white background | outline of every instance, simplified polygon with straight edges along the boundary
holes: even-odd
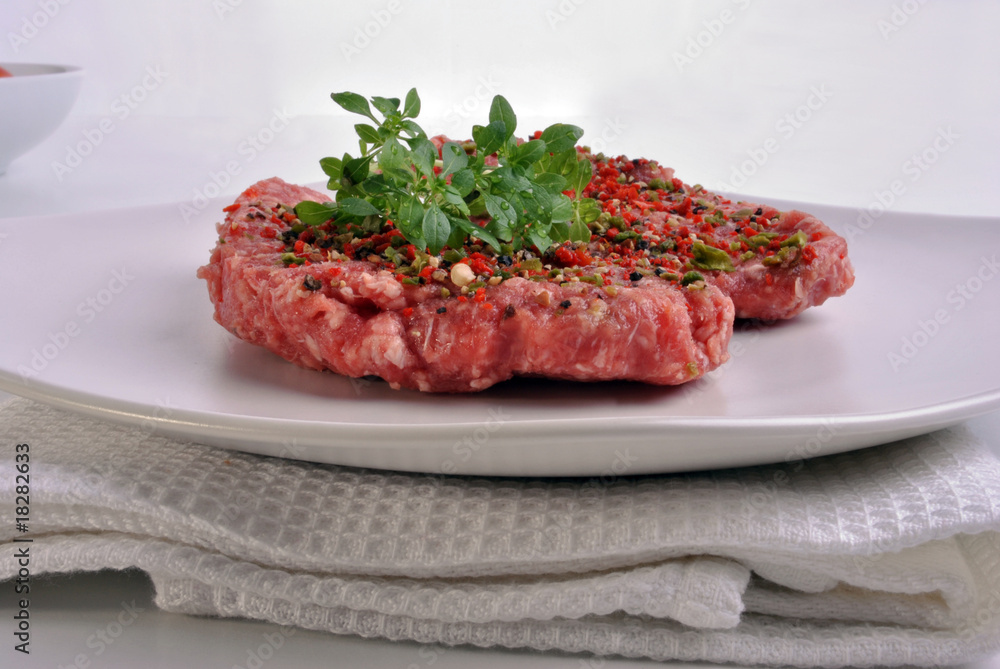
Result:
[[[676,168],[681,179],[748,195],[843,205],[861,214],[887,209],[996,217],[1000,146],[1000,47],[996,38],[1000,4],[986,1],[848,0],[837,2],[659,2],[572,0],[489,2],[190,0],[2,0],[0,7],[0,61],[78,64],[87,70],[80,98],[70,118],[52,137],[13,164],[0,181],[0,216],[79,212],[166,202],[197,207],[202,197],[240,191],[255,180],[276,175],[295,182],[321,181],[318,158],[353,150],[352,119],[333,104],[328,94],[342,90],[401,97],[415,85],[424,101],[420,122],[427,130],[467,138],[471,124],[484,122],[494,92],[510,99],[525,133],[557,121],[572,121],[585,128],[584,142],[607,152],[649,156]],[[145,581],[112,575],[59,580],[39,591],[37,655],[14,666],[68,666],[80,652],[95,666],[245,666],[249,653],[274,626],[234,621],[206,621],[148,611],[118,644],[97,658],[85,639],[114,620],[124,599],[148,603]],[[393,667],[512,666],[526,655],[433,649],[302,632],[281,649],[280,666],[361,665]],[[539,667],[640,666],[635,663],[528,655]],[[1000,429],[995,418],[980,423],[983,436],[997,447]],[[7,619],[10,598],[3,595],[0,610]]]
[[[72,118],[42,146],[13,164],[0,186],[3,215],[21,215],[195,199],[199,192],[214,193],[231,160],[241,171],[221,190],[236,193],[255,179],[278,175],[292,181],[322,181],[318,158],[352,149],[352,119],[333,104],[328,94],[342,90],[401,97],[414,85],[425,100],[420,121],[427,130],[466,137],[472,124],[484,122],[494,91],[510,99],[525,132],[555,121],[574,120],[587,131],[583,139],[611,153],[643,155],[674,166],[685,181],[755,195],[867,208],[900,179],[906,191],[889,205],[896,210],[983,215],[1000,213],[995,196],[1000,150],[1000,50],[995,46],[1000,4],[986,1],[855,0],[804,3],[757,0],[720,0],[705,3],[572,0],[465,2],[386,0],[363,2],[228,0],[2,0],[0,61],[41,61],[82,65],[88,73]],[[114,124],[111,133],[95,133],[104,117]],[[67,172],[73,153],[90,152]],[[761,153],[768,138],[778,150]],[[279,134],[264,130],[284,123]]]

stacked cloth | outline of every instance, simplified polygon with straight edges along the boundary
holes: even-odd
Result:
[[[1000,462],[962,427],[848,454],[757,467],[675,475],[558,480],[451,477],[363,470],[264,457],[184,442],[15,399],[0,408],[2,440],[0,539],[16,538],[14,517],[15,443],[30,445],[31,526],[33,573],[138,568],[150,573],[161,609],[188,614],[248,618],[336,633],[441,644],[534,649],[671,660],[802,666],[953,665],[990,655],[1000,642]],[[2,560],[0,580],[15,576],[15,560]]]

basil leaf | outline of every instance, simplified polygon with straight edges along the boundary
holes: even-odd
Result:
[[[397,141],[395,137],[392,137],[383,144],[378,160],[378,164],[384,170],[382,171],[400,169],[408,171],[409,165],[409,152]]]
[[[572,147],[559,153],[551,154],[542,160],[540,163],[545,172],[567,176],[576,169],[577,155],[575,148]]]
[[[452,223],[467,234],[476,237],[490,245],[494,250],[499,251],[501,246],[500,240],[485,228],[475,224],[469,220],[456,217],[451,219]]]
[[[520,194],[522,199],[528,194],[532,200],[537,202],[538,206],[547,220],[551,216],[553,209],[556,205],[556,194],[559,197],[566,197],[559,193],[555,194],[533,182],[529,191]]]
[[[354,127],[359,137],[364,141],[371,144],[382,144],[383,139],[379,134],[376,128],[366,124],[356,124]]]
[[[326,175],[332,179],[339,181],[342,175],[343,162],[339,159],[334,157],[327,157],[320,160],[320,164],[321,168]]]
[[[435,160],[437,156],[437,150],[434,144],[429,140],[423,137],[418,137],[409,140],[411,151],[410,158],[420,174],[430,177],[434,175],[433,168]]]
[[[523,214],[523,220],[529,221],[533,224],[548,224],[548,213],[537,199],[529,192],[524,192],[511,197],[511,201],[512,206],[516,206]],[[512,201],[516,198],[516,203]]]
[[[553,222],[549,227],[549,235],[553,243],[557,244],[570,241],[570,227],[564,222]]]
[[[573,242],[584,243],[590,242],[591,237],[591,233],[587,225],[580,220],[574,220],[569,229],[569,240]]]
[[[497,224],[502,231],[501,236],[509,238],[511,231],[517,220],[517,213],[509,202],[485,191],[482,195],[484,203],[489,214]]]
[[[371,155],[349,160],[344,163],[343,168],[343,178],[347,180],[349,185],[355,185],[363,181],[369,175],[369,167],[373,157]]]
[[[419,248],[438,252],[446,244],[458,249],[472,236],[498,248],[501,242],[518,249],[532,244],[544,251],[555,241],[584,241],[590,237],[587,226],[601,215],[600,203],[579,197],[593,176],[592,163],[580,158],[575,147],[584,131],[573,125],[555,123],[544,130],[539,138],[518,144],[515,134],[518,120],[509,102],[501,95],[493,96],[487,126],[473,126],[474,152],[462,143],[446,142],[440,152],[415,120],[423,106],[416,89],[408,90],[401,110],[399,98],[372,96],[368,100],[352,92],[332,93],[332,99],[346,111],[368,117],[373,123],[354,124],[362,157],[325,158],[319,163],[341,201],[335,204],[302,204],[302,213],[309,221],[323,221],[341,215],[364,232],[382,231],[385,219],[391,219],[405,238]],[[487,158],[497,155],[500,165],[486,165]],[[483,227],[470,219],[490,216]],[[373,109],[383,114],[382,122],[375,118]],[[575,199],[562,194],[574,190]]]
[[[505,140],[506,127],[503,121],[492,121],[488,126],[473,126],[472,132],[474,140],[477,146],[477,152],[484,156],[490,155],[496,152],[502,145]]]
[[[464,150],[456,143],[452,142],[448,142],[443,145],[441,150],[442,162],[441,176],[446,176],[463,169],[468,165],[468,157]]]
[[[582,198],[584,190],[593,178],[593,166],[589,159],[581,158],[577,163],[577,169],[573,183],[573,187],[577,198]]]
[[[451,249],[461,249],[466,242],[468,234],[468,232],[457,225],[454,225],[447,241],[447,246]],[[450,216],[449,218],[453,223],[460,219],[452,219]]]
[[[477,190],[466,196],[465,200],[469,206],[471,217],[487,217],[488,213],[485,206],[485,202],[479,190]],[[486,225],[490,225],[494,221],[490,220]]]
[[[426,246],[422,232],[422,226],[425,208],[419,199],[414,196],[410,196],[403,199],[399,206],[395,222],[397,228],[409,242],[422,249]]]
[[[602,209],[598,202],[590,198],[574,199],[574,204],[576,211],[576,215],[584,224],[596,221],[600,216]]]
[[[451,184],[459,193],[463,198],[472,193],[476,186],[475,177],[472,170],[468,168],[464,168],[452,174]]]
[[[398,112],[400,101],[398,98],[388,98],[377,96],[371,97],[372,105],[382,113],[386,117]]]
[[[567,188],[568,184],[567,180],[561,175],[549,172],[545,172],[535,176],[534,181],[551,192],[556,193],[560,193]]]
[[[514,160],[520,164],[530,165],[536,162],[545,155],[547,146],[546,142],[538,139],[523,143],[514,150]]]
[[[489,120],[491,123],[496,122],[502,122],[504,125],[503,141],[506,141],[513,136],[516,126],[516,117],[508,101],[502,95],[496,95],[493,99],[489,114]]]
[[[337,211],[337,205],[334,203],[321,203],[310,201],[302,201],[294,209],[296,215],[303,224],[310,225],[319,225],[334,217]]]
[[[439,253],[446,244],[451,233],[451,226],[447,217],[437,204],[432,204],[424,213],[422,229],[424,238],[431,253],[435,254]]]
[[[401,167],[386,167],[384,164],[379,166],[382,175],[398,189],[405,189],[413,184],[413,173],[408,169]]]
[[[564,222],[572,219],[574,212],[572,202],[567,196],[560,194],[551,214],[553,222]],[[588,232],[587,241],[590,239]]]
[[[495,193],[499,192],[511,195],[522,191],[531,189],[532,185],[528,179],[518,174],[510,167],[501,167],[496,169],[490,174],[489,179],[494,186],[493,191]]]
[[[400,124],[410,135],[412,137],[426,137],[425,131],[417,124],[411,120],[405,119]]]
[[[349,92],[343,92],[341,93],[335,93],[331,94],[332,99],[339,105],[347,111],[365,116],[377,122],[371,111],[369,104],[365,98],[355,93]]]
[[[369,216],[382,214],[382,212],[372,204],[365,200],[359,198],[347,197],[337,203],[340,210],[346,214],[358,216]]]
[[[560,153],[576,146],[577,142],[583,134],[583,129],[573,125],[557,123],[550,126],[542,132],[541,139],[547,143],[549,152],[554,153]]]
[[[360,184],[361,189],[367,193],[373,195],[378,195],[396,191],[398,189],[381,173],[371,175]]]
[[[421,102],[417,93],[416,88],[411,88],[408,92],[405,99],[403,110],[403,117],[414,118],[419,115],[421,107]]]
[[[442,188],[441,193],[446,202],[452,205],[464,215],[468,217],[471,214],[469,208],[463,197],[454,186],[447,185]]]
[[[537,248],[540,253],[544,253],[552,244],[552,240],[547,233],[547,232],[535,226],[531,226],[527,231],[528,238]]]

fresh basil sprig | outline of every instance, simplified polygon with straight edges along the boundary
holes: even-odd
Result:
[[[373,121],[354,125],[359,139],[360,156],[324,157],[319,164],[329,179],[328,188],[336,192],[335,203],[300,202],[294,209],[302,223],[316,226],[330,220],[341,230],[351,225],[374,232],[391,220],[406,239],[416,247],[437,254],[445,247],[459,248],[472,236],[500,251],[502,244],[510,244],[515,250],[532,246],[542,253],[555,243],[590,241],[588,223],[596,221],[602,210],[594,200],[580,196],[593,175],[592,163],[575,150],[583,129],[567,124],[553,124],[543,131],[540,138],[521,143],[515,138],[516,116],[507,100],[497,94],[491,104],[487,126],[472,126],[472,143],[445,142],[439,156],[436,146],[413,119],[420,113],[420,100],[415,88],[410,90],[402,104],[398,98],[371,97],[370,101],[353,92],[333,93],[331,98],[344,109]],[[571,199],[562,192],[572,190],[576,196]]]

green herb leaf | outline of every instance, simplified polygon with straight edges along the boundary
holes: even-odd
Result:
[[[414,196],[406,196],[398,207],[397,214],[394,220],[397,228],[409,241],[419,248],[424,248],[426,244],[423,239],[422,225],[425,210],[422,202]]]
[[[399,143],[395,137],[390,137],[383,145],[379,155],[378,164],[385,174],[393,170],[403,170],[407,175],[410,162],[409,152]]]
[[[552,153],[559,153],[575,147],[578,141],[583,134],[583,130],[577,126],[559,123],[551,125],[542,132],[541,139],[547,143],[547,150]]]
[[[451,205],[465,216],[470,216],[470,211],[468,205],[458,190],[453,185],[444,185],[440,191],[444,200]]]
[[[372,160],[372,156],[367,156],[346,161],[343,166],[343,176],[349,183],[349,185],[355,185],[363,181],[369,175],[369,167]]]
[[[570,124],[552,124],[541,133],[541,138],[519,144],[515,136],[517,118],[509,102],[502,96],[492,98],[487,126],[472,126],[473,145],[446,141],[440,152],[414,120],[422,108],[416,89],[410,89],[400,110],[400,99],[375,96],[368,99],[351,92],[335,93],[330,97],[343,108],[373,121],[355,125],[361,157],[323,158],[320,164],[338,198],[338,203],[301,203],[302,221],[315,225],[343,215],[343,224],[359,225],[362,232],[381,231],[390,219],[405,239],[419,250],[437,253],[447,246],[459,251],[471,236],[507,253],[532,245],[543,252],[557,241],[587,242],[591,236],[588,225],[601,217],[601,207],[595,201],[578,197],[592,178],[593,167],[588,160],[579,157],[575,148],[583,130]],[[486,158],[495,154],[500,165],[486,165]],[[405,265],[412,275],[420,263]],[[380,121],[374,116],[373,106],[384,118]],[[573,199],[563,194],[571,189],[576,193]]]
[[[529,240],[536,246],[541,253],[543,253],[552,245],[553,241],[547,232],[535,226],[531,226],[527,232]]]
[[[447,243],[451,232],[451,226],[447,217],[437,204],[432,204],[424,213],[422,229],[424,238],[426,240],[428,248],[432,254],[438,254]]]
[[[320,225],[333,217],[338,209],[336,203],[321,203],[310,201],[303,201],[296,206],[294,210],[296,215],[303,224],[310,225]]]
[[[591,237],[591,233],[587,225],[580,220],[574,220],[570,226],[569,231],[569,240],[573,242],[582,243],[586,243],[590,241]]]
[[[602,212],[601,206],[594,199],[586,198],[573,200],[577,217],[585,224],[591,223],[598,220]]]
[[[545,141],[537,139],[522,144],[515,149],[514,156],[514,160],[517,164],[530,165],[536,162],[543,157],[546,152],[547,146]]]
[[[328,157],[320,160],[320,166],[324,173],[332,180],[339,182],[342,175],[342,162],[340,159],[333,157]]]
[[[552,210],[551,217],[553,222],[561,222],[570,221],[574,216],[574,211],[571,199],[560,193],[556,204]],[[586,240],[589,241],[589,231]]]
[[[572,184],[574,190],[577,198],[582,198],[584,190],[593,178],[593,165],[587,158],[582,158],[577,161],[576,172]]]
[[[452,218],[452,222],[456,224],[462,231],[468,235],[473,236],[485,242],[491,246],[496,250],[499,251],[501,247],[501,242],[486,228],[476,225],[467,219],[457,218]]]
[[[545,172],[540,174],[536,175],[535,180],[537,183],[550,191],[556,193],[560,193],[567,188],[568,184],[567,179],[557,173]]]
[[[472,193],[476,185],[475,176],[471,168],[464,168],[452,174],[451,184],[460,194],[463,198]]]
[[[419,172],[425,176],[433,176],[433,168],[435,160],[437,157],[437,150],[434,144],[429,140],[423,137],[418,137],[408,141],[411,148],[411,160]]]
[[[368,201],[358,198],[348,197],[338,201],[337,204],[340,210],[347,214],[357,216],[363,216],[378,215],[382,212]]]
[[[488,126],[473,126],[472,133],[477,146],[477,153],[484,157],[495,153],[503,144],[506,138],[506,127],[504,121],[492,121]]]
[[[397,187],[387,179],[385,174],[379,173],[371,175],[360,184],[363,191],[370,195],[379,195],[398,191]]]
[[[490,193],[483,193],[482,196],[487,210],[500,229],[504,231],[502,235],[508,239],[517,221],[517,213],[508,201],[500,198]]]
[[[393,114],[398,113],[399,109],[400,101],[398,98],[388,98],[377,96],[373,96],[371,99],[372,105],[385,116],[388,117]]]
[[[408,133],[410,137],[426,137],[425,131],[417,124],[413,120],[405,119],[400,124],[403,129]]]
[[[361,140],[371,144],[381,144],[383,140],[380,136],[376,128],[366,124],[355,124],[354,128]]]
[[[499,192],[511,195],[524,191],[531,190],[532,184],[530,180],[514,171],[511,167],[501,167],[494,170],[490,175],[490,179],[494,185],[494,192]]]
[[[441,176],[446,176],[463,169],[468,165],[468,156],[458,143],[450,142],[446,142],[442,147],[441,155],[442,159]]]
[[[414,118],[420,114],[421,104],[416,88],[411,88],[408,92],[405,99],[403,111],[403,116],[406,118]]]
[[[516,117],[508,101],[502,95],[496,95],[493,99],[489,114],[489,119],[491,124],[498,121],[504,123],[503,141],[506,141],[513,136],[516,126]]]
[[[371,111],[369,104],[365,98],[355,93],[349,92],[343,92],[341,93],[335,93],[331,94],[332,99],[339,105],[346,110],[350,112],[366,116],[373,121],[377,122]]]

